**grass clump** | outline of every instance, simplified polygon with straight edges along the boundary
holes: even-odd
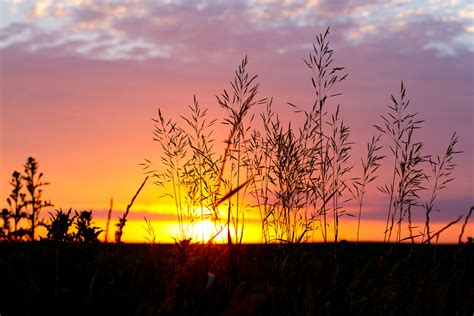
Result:
[[[43,200],[43,187],[50,183],[42,181],[43,173],[39,171],[39,165],[35,158],[29,157],[24,166],[24,173],[14,171],[10,182],[12,189],[11,193],[7,199],[8,208],[2,209],[1,217],[4,223],[0,229],[0,237],[9,240],[24,240],[22,239],[34,240],[36,228],[42,224],[40,217],[40,213],[42,209],[54,205],[49,201]]]
[[[208,131],[215,121],[207,122],[206,117],[207,110],[202,108],[195,97],[194,104],[191,108],[191,118],[182,117],[188,126],[192,129],[192,133],[187,133],[173,121],[165,119],[160,110],[158,112],[158,119],[152,119],[155,123],[154,134],[154,140],[158,142],[162,150],[161,162],[164,167],[163,171],[159,172],[152,168],[152,163],[147,159],[143,165],[147,174],[151,174],[155,179],[154,183],[168,191],[161,197],[168,197],[173,200],[178,218],[179,233],[176,240],[183,242],[193,239],[193,227],[197,221],[210,219],[214,222],[219,222],[220,218],[218,209],[214,207],[218,198],[218,178],[220,171],[217,158],[214,158],[212,133]]]
[[[92,210],[88,211],[83,211],[79,212],[75,211],[73,216],[71,208],[66,212],[61,209],[49,213],[50,215],[49,220],[43,222],[42,225],[46,228],[47,232],[46,237],[40,239],[53,242],[75,242],[85,244],[99,243],[99,235],[104,231],[98,227],[94,226],[92,214]]]
[[[347,75],[342,67],[333,65],[333,52],[328,43],[329,27],[326,32],[317,36],[313,49],[305,63],[312,73],[311,80],[315,97],[309,110],[302,109],[292,103],[288,103],[296,113],[303,114],[305,118],[303,126],[297,127],[290,123],[285,127],[279,117],[272,109],[272,99],[267,104],[266,112],[261,114],[263,130],[252,130],[248,151],[252,156],[249,165],[256,179],[251,195],[256,199],[261,216],[263,241],[270,242],[299,243],[312,239],[314,231],[319,228],[324,241],[328,242],[328,228],[332,220],[334,241],[338,241],[339,220],[346,212],[342,205],[346,201],[344,194],[348,186],[347,176],[352,167],[349,162],[350,152],[352,143],[349,139],[351,130],[343,123],[339,104],[331,110],[329,101],[341,94],[333,91],[338,83],[346,79]]]
[[[380,191],[389,196],[389,202],[384,240],[390,243],[395,226],[397,227],[395,241],[410,240],[414,243],[415,238],[422,237],[421,241],[430,243],[432,238],[430,228],[430,218],[438,192],[445,188],[447,184],[453,180],[451,173],[455,166],[453,160],[455,155],[461,152],[454,150],[458,140],[454,132],[444,156],[435,158],[424,153],[424,142],[414,140],[414,133],[424,121],[417,119],[418,113],[410,113],[408,109],[409,101],[406,94],[406,89],[402,80],[398,99],[391,95],[392,105],[388,106],[390,112],[385,116],[381,116],[384,122],[382,126],[375,125],[376,129],[389,137],[391,144],[389,148],[393,156],[394,165],[391,183],[378,188]],[[412,225],[412,211],[417,208],[423,207],[425,211],[425,223],[423,231],[414,234],[414,229],[420,229]],[[431,194],[428,202],[422,204],[420,194],[427,189],[431,186]],[[406,238],[402,236],[402,226],[405,221],[407,225],[407,230],[409,234]],[[461,219],[450,223],[446,228],[452,225]],[[431,169],[431,176],[426,169]]]
[[[190,241],[194,237],[194,226],[200,221],[210,220],[215,225],[215,230],[209,240],[205,240],[204,236],[198,237],[204,243],[211,241],[224,230],[227,230],[227,237],[229,241],[242,243],[245,219],[245,202],[243,198],[246,186],[250,181],[245,168],[245,136],[248,129],[244,128],[245,118],[252,107],[263,102],[263,100],[256,100],[258,85],[254,83],[256,76],[252,77],[246,72],[247,58],[244,58],[235,75],[234,81],[230,83],[233,90],[230,94],[226,90],[217,98],[219,105],[228,112],[229,117],[222,122],[229,127],[229,137],[224,140],[225,148],[223,155],[218,157],[214,150],[214,141],[212,128],[217,120],[207,120],[207,108],[202,107],[195,96],[193,106],[189,107],[190,115],[181,117],[185,123],[183,127],[171,120],[166,120],[159,109],[158,118],[154,120],[154,140],[160,144],[162,152],[160,161],[164,167],[164,171],[158,172],[149,159],[143,164],[145,172],[154,175],[155,183],[168,191],[163,196],[173,200],[178,218],[179,234],[177,238],[179,242]],[[219,207],[227,208],[227,217],[223,217]]]

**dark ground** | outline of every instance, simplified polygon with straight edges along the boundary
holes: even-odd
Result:
[[[474,245],[425,245],[360,243],[357,248],[354,243],[287,245],[250,245],[234,246],[231,250],[225,245],[179,247],[175,245],[104,244],[86,245],[69,243],[57,244],[45,242],[15,243],[2,242],[0,246],[0,315],[222,315],[331,315],[346,314],[379,315],[474,315]],[[210,272],[215,277],[214,282],[208,286]]]

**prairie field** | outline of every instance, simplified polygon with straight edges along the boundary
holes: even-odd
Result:
[[[329,315],[351,314],[398,315],[417,314],[422,315],[471,314],[474,309],[473,265],[474,261],[474,245],[430,245],[361,243],[357,246],[349,242],[334,244],[270,245],[252,244],[238,245],[230,249],[225,245],[191,245],[185,263],[180,248],[175,245],[106,244],[83,246],[42,242],[29,243],[0,243],[0,268],[4,275],[1,290],[3,315],[29,315],[38,314],[59,315],[105,315]]]

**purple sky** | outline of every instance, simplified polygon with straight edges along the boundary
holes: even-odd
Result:
[[[437,220],[446,221],[465,213],[473,203],[474,147],[473,137],[474,101],[474,4],[469,1],[367,1],[363,3],[339,1],[137,1],[119,2],[70,0],[66,1],[14,1],[0,3],[0,93],[1,115],[0,197],[5,199],[10,190],[8,181],[13,170],[20,169],[28,156],[36,157],[51,184],[46,194],[58,207],[107,208],[109,197],[114,197],[119,208],[126,205],[143,178],[139,164],[145,158],[157,158],[158,146],[152,142],[152,118],[160,107],[167,116],[178,118],[192,102],[194,93],[218,119],[224,114],[215,102],[215,95],[226,88],[243,56],[248,55],[250,72],[259,74],[261,97],[274,97],[275,107],[282,116],[295,118],[286,102],[305,107],[312,103],[310,73],[302,61],[310,51],[317,34],[331,26],[330,42],[335,51],[336,64],[346,67],[350,77],[337,88],[345,94],[337,100],[342,106],[344,120],[352,129],[354,163],[358,164],[367,140],[376,132],[372,125],[381,123],[379,115],[386,113],[390,93],[397,93],[401,79],[406,83],[411,110],[426,121],[416,137],[424,142],[427,154],[442,154],[453,132],[457,131],[461,153],[456,159],[455,181],[439,195]],[[148,186],[140,203],[142,209],[158,203],[156,187]],[[387,201],[373,188],[368,208],[385,207]],[[385,218],[385,212],[372,212],[371,218]],[[383,170],[378,185],[383,184],[388,170]]]

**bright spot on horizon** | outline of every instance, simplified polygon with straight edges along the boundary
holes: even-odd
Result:
[[[191,242],[195,242],[199,241],[201,243],[205,243],[209,241],[212,237],[216,236],[216,240],[222,233],[222,229],[219,229],[217,224],[208,219],[203,219],[205,220],[200,220],[193,224],[191,229],[193,233],[192,232],[192,237]]]

